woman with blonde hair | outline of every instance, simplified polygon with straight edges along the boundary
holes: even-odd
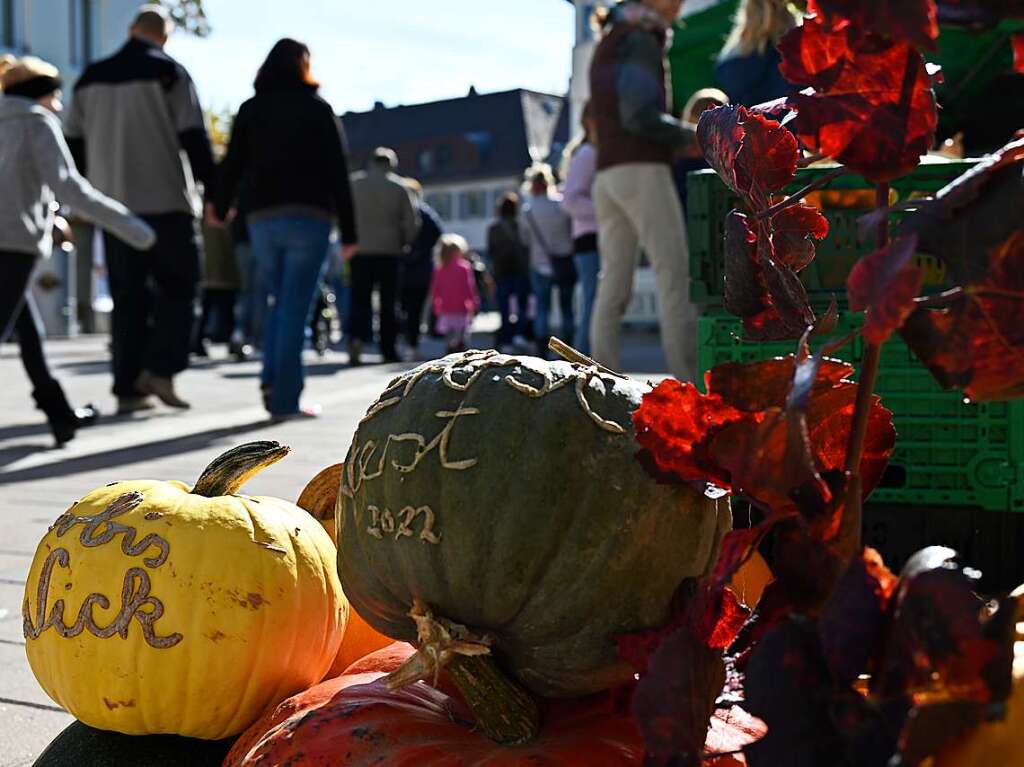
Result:
[[[731,103],[750,106],[786,96],[794,90],[794,86],[785,79],[779,70],[781,58],[777,48],[778,41],[790,30],[801,23],[801,14],[788,0],[741,0],[732,29],[720,54],[715,73],[717,79],[727,93]]]

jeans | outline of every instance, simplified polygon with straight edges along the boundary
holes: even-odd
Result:
[[[523,336],[527,335],[528,315],[528,303],[531,290],[530,277],[525,273],[496,277],[496,298],[501,318],[501,324],[497,333],[496,346],[510,344],[515,336]],[[514,295],[516,302],[516,321],[514,326],[511,321],[511,299]]]
[[[185,212],[141,216],[157,233],[157,243],[147,252],[137,251],[110,234],[104,234],[104,248],[113,307],[112,316],[112,364],[114,380],[113,392],[118,398],[139,396],[134,384],[143,370],[168,379],[186,368],[194,323],[194,301],[200,273],[200,241],[195,219]]]
[[[263,327],[267,310],[267,296],[259,264],[254,254],[250,243],[237,243],[235,249],[243,288],[238,291],[235,304],[235,340],[251,342],[258,346],[262,346]]]
[[[429,271],[417,265],[413,266],[406,265],[401,274],[401,308],[406,340],[410,347],[414,348],[418,346],[421,333],[422,316],[429,292],[433,273],[432,266]]]
[[[363,342],[371,342],[373,335],[372,293],[375,285],[379,291],[380,327],[380,349],[385,360],[397,360],[396,344],[397,330],[396,305],[400,264],[400,257],[396,255],[376,254],[358,254],[350,260],[351,283],[350,335]]]
[[[300,396],[304,386],[302,355],[313,302],[327,250],[330,227],[329,221],[312,218],[281,216],[250,221],[249,229],[253,252],[260,266],[264,284],[273,303],[265,322],[262,381],[264,390],[269,390],[269,409],[272,415],[286,415],[298,412]]]
[[[577,350],[586,355],[590,356],[590,324],[597,291],[598,277],[600,266],[600,254],[596,251],[577,253],[574,258],[582,290],[582,301],[581,314],[574,341],[574,345]]]
[[[552,275],[545,275],[535,270],[531,270],[531,282],[537,303],[536,316],[534,322],[535,340],[539,356],[543,358],[547,357],[547,347],[550,335],[549,319],[551,310],[552,288],[557,288],[562,322],[562,333],[565,338],[573,339],[575,331],[573,304],[573,294],[575,282],[558,284]]]

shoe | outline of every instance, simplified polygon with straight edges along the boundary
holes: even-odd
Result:
[[[118,402],[117,415],[121,416],[154,409],[154,405],[148,396],[133,396],[129,397],[119,397]]]
[[[241,362],[248,360],[252,355],[254,351],[252,345],[241,341],[231,341],[228,348],[230,354],[236,361]]]
[[[390,349],[390,351],[382,353],[382,359],[385,364],[397,363],[402,361],[400,357],[396,351]]]
[[[356,366],[361,365],[361,360],[362,340],[353,338],[349,341],[348,348],[350,366]]]
[[[99,411],[93,404],[89,403],[81,407],[73,409],[73,413],[76,427],[79,428],[87,427],[95,424],[100,415]]]
[[[167,406],[179,409],[190,409],[190,404],[179,397],[174,390],[173,379],[153,375],[145,370],[136,382],[136,387],[141,393],[154,395]]]
[[[322,412],[322,407],[318,404],[300,406],[298,410],[293,413],[281,414],[271,414],[270,422],[276,424],[289,421],[307,419],[319,417]]]
[[[190,355],[204,359],[209,358],[209,351],[204,339],[200,339],[194,344],[190,350]]]

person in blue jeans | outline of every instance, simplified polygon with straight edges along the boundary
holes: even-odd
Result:
[[[496,300],[498,305],[501,321],[495,341],[498,350],[504,353],[512,352],[514,346],[525,347],[528,328],[528,306],[531,289],[529,270],[529,249],[524,239],[518,218],[519,196],[511,192],[502,195],[497,207],[497,218],[488,229],[487,248],[495,283]],[[512,298],[516,299],[516,320],[512,321]]]
[[[579,321],[573,343],[577,350],[590,356],[590,324],[596,296],[600,263],[597,233],[598,229],[596,212],[591,192],[596,170],[596,134],[591,106],[589,101],[584,107],[581,120],[583,131],[565,150],[562,173],[564,180],[562,210],[571,217],[575,264],[582,291],[582,303]]]
[[[558,288],[563,340],[574,339],[575,329],[573,300],[575,286],[577,282],[570,220],[561,207],[562,197],[554,187],[554,178],[549,166],[540,163],[527,171],[530,194],[522,214],[522,232],[529,247],[530,277],[537,304],[534,326],[537,356],[547,359],[550,334],[550,318],[552,288]]]
[[[239,187],[244,184],[249,237],[271,308],[264,324],[262,387],[264,404],[274,421],[319,415],[319,406],[300,404],[304,383],[302,355],[313,302],[328,249],[332,220],[337,220],[341,233],[343,258],[354,254],[357,239],[345,141],[341,124],[328,103],[317,96],[318,84],[310,74],[309,49],[295,40],[284,39],[275,44],[255,79],[255,96],[242,104],[236,117],[213,202],[207,206],[207,218],[218,223],[231,218]]]

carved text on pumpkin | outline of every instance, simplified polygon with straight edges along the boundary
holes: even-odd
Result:
[[[69,626],[64,621],[65,599],[56,599],[48,613],[46,609],[54,567],[71,568],[71,554],[66,548],[60,547],[50,551],[42,566],[36,596],[37,601],[34,621],[28,597],[23,604],[23,632],[26,639],[35,639],[52,627],[62,638],[73,638],[86,631],[101,639],[119,636],[125,640],[133,617],[139,623],[145,642],[156,649],[171,648],[183,640],[182,633],[158,636],[155,625],[164,612],[163,602],[150,595],[151,580],[147,570],[137,567],[130,567],[123,578],[120,609],[108,626],[99,626],[93,613],[93,608],[110,609],[110,598],[100,593],[89,594],[82,603],[74,623]],[[80,545],[89,548],[102,546],[121,534],[121,548],[126,556],[140,556],[153,547],[157,553],[142,559],[147,568],[157,568],[166,562],[170,552],[168,540],[151,533],[135,543],[136,529],[111,520],[135,508],[144,500],[140,492],[132,492],[120,496],[101,513],[90,516],[76,516],[68,512],[61,516],[51,528],[61,538],[78,524],[84,526],[79,538]]]
[[[424,519],[423,525],[418,536],[420,540],[433,544],[439,544],[441,537],[440,533],[435,533],[434,529],[435,521],[435,514],[430,506],[407,506],[401,509],[396,520],[395,515],[387,508],[382,510],[376,506],[370,504],[367,508],[371,515],[371,523],[366,529],[367,533],[378,539],[383,539],[385,535],[394,535],[394,540],[399,540],[405,537],[412,537],[416,534],[412,528],[413,522],[422,515]]]

